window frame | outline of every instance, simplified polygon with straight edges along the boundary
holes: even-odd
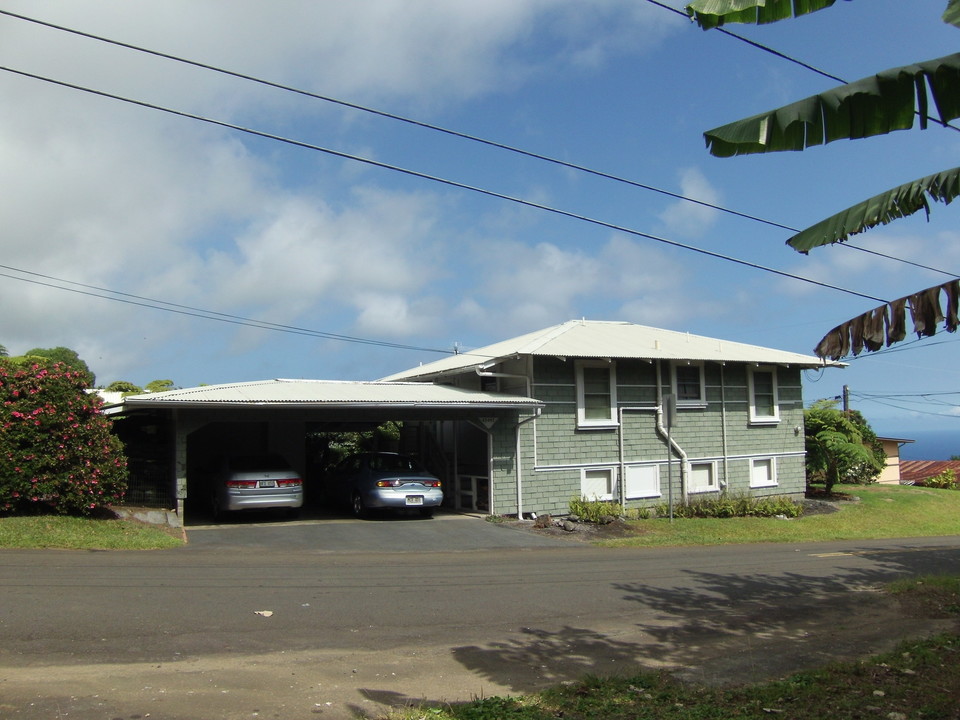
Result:
[[[605,467],[587,467],[581,468],[580,475],[580,497],[588,501],[613,501],[617,499],[617,469],[614,467],[607,466]],[[608,491],[602,495],[598,495],[588,496],[585,491],[584,485],[588,475],[592,473],[607,473],[607,485]]]
[[[703,408],[707,406],[706,393],[705,371],[703,362],[699,361],[690,361],[686,362],[675,362],[671,364],[671,389],[676,401],[678,408]],[[678,382],[677,371],[681,368],[696,368],[698,373],[699,385],[699,398],[695,399],[688,398],[686,399],[681,398],[678,389]]]
[[[775,487],[779,487],[778,476],[778,465],[776,457],[771,456],[763,457],[751,458],[750,463],[749,486],[751,489],[755,489]],[[755,468],[762,463],[769,463],[770,473],[769,471],[768,479],[762,482],[756,482],[755,477]]]
[[[619,426],[617,396],[616,366],[613,361],[576,361],[577,427],[584,429],[599,429],[614,428]],[[586,388],[584,380],[584,373],[585,369],[602,369],[608,371],[608,384],[609,412],[607,416],[600,418],[586,418]]]
[[[751,366],[748,371],[749,420],[751,424],[775,424],[781,422],[779,402],[777,367],[769,365]],[[773,415],[760,415],[757,411],[757,396],[755,378],[756,373],[769,373],[772,381],[772,393]]]
[[[719,493],[721,488],[718,473],[718,465],[717,461],[692,461],[687,463],[688,491],[689,494]],[[701,466],[710,467],[710,476],[712,481],[712,485],[702,486],[695,486],[693,483],[693,476],[694,468]]]
[[[661,464],[643,464],[641,465],[626,465],[624,469],[625,473],[623,482],[625,498],[628,500],[658,498],[663,496],[660,468]],[[639,485],[644,485],[650,484],[649,490],[645,489],[640,492],[635,488]],[[639,474],[649,472],[653,477],[642,477],[638,479]],[[631,484],[631,475],[634,475],[634,485]],[[655,489],[651,486],[655,485]]]

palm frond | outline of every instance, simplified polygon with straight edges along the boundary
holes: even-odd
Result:
[[[959,27],[960,27],[960,0],[949,0],[947,9],[945,11],[942,17],[943,22]]]
[[[836,0],[697,0],[685,8],[687,13],[704,31],[728,23],[766,24],[814,12],[832,6]]]
[[[796,151],[842,139],[863,138],[911,128],[915,115],[919,115],[921,129],[927,126],[928,96],[932,98],[941,122],[946,123],[960,116],[960,93],[955,91],[960,84],[960,53],[915,64],[891,69],[785,106],[722,126],[703,133],[711,155],[721,157],[791,150]]]
[[[918,179],[893,188],[848,208],[809,227],[787,240],[787,244],[796,250],[805,253],[818,246],[844,241],[850,236],[923,210],[929,217],[930,211],[929,199],[948,204],[960,195],[960,166]]]

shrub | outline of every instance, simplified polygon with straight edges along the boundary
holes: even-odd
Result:
[[[803,512],[803,506],[786,497],[767,497],[757,498],[741,495],[722,495],[717,497],[705,498],[698,498],[674,506],[672,515],[676,518],[716,518],[739,517],[770,517],[783,516],[791,518],[799,517]],[[656,507],[656,517],[668,517],[670,512],[668,504],[661,504]]]
[[[926,487],[941,489],[958,489],[958,486],[955,472],[951,469],[948,469],[935,476],[924,480],[922,484]]]
[[[588,500],[582,497],[580,498],[571,498],[569,505],[570,514],[577,516],[581,520],[585,522],[600,523],[604,517],[620,517],[621,513],[621,508],[619,504],[614,502],[608,501]]]
[[[46,511],[61,514],[89,515],[98,509],[121,502],[126,488],[127,466],[121,443],[111,432],[110,420],[101,413],[102,402],[96,395],[86,393],[88,374],[59,362],[32,357],[20,360],[0,359],[0,512],[15,513]]]

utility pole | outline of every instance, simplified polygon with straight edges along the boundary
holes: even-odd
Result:
[[[843,409],[845,415],[849,416],[850,412],[849,389],[849,385],[843,385],[843,393],[842,397]]]

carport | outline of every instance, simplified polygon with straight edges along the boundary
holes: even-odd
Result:
[[[516,428],[540,412],[543,403],[531,398],[501,393],[466,390],[449,386],[411,382],[361,382],[279,379],[198,387],[130,396],[106,409],[127,449],[131,477],[128,504],[174,508],[182,522],[189,509],[189,499],[196,488],[191,476],[206,455],[213,452],[278,452],[308,479],[310,460],[305,453],[308,428],[338,431],[373,427],[389,421],[403,422],[404,431],[400,450],[417,455],[445,481],[445,506],[482,512],[489,509],[493,458],[491,429],[496,425]]]

